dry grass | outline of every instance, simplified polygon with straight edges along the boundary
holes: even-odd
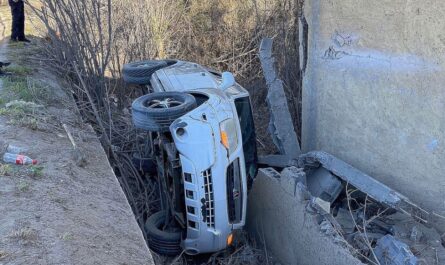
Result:
[[[14,174],[12,173],[14,173],[12,168],[11,165],[5,164],[0,163],[0,176],[10,176]]]
[[[30,243],[36,241],[38,237],[38,236],[37,232],[33,229],[26,227],[22,228],[20,228],[11,232],[9,236],[9,238],[19,241],[22,241],[26,243]]]
[[[64,241],[66,241],[73,240],[74,238],[73,234],[69,232],[66,232],[60,236],[60,239]]]
[[[23,192],[28,192],[30,189],[30,183],[24,180],[20,180],[17,184],[16,186],[18,191]]]
[[[9,253],[3,250],[0,250],[0,261],[10,255],[9,254]]]
[[[59,125],[52,115],[47,112],[45,106],[50,105],[54,100],[54,95],[50,91],[50,87],[44,83],[36,79],[32,76],[36,71],[26,63],[26,61],[23,57],[31,50],[37,49],[34,47],[29,47],[25,48],[21,47],[10,48],[10,57],[15,59],[14,64],[6,69],[13,75],[1,78],[2,84],[2,89],[0,93],[0,115],[4,115],[8,116],[10,124],[17,125],[35,130],[40,130],[44,131],[59,127]]]

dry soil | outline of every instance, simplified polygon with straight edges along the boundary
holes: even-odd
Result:
[[[19,146],[28,148],[27,155],[38,160],[40,168],[0,164],[0,264],[153,264],[152,258],[126,199],[112,170],[105,154],[91,127],[82,123],[76,113],[74,102],[64,92],[57,79],[35,62],[38,67],[33,67],[34,73],[32,77],[47,85],[51,91],[52,101],[44,107],[45,111],[49,118],[47,124],[42,123],[35,129],[12,124],[9,116],[0,115],[0,140]],[[62,123],[68,124],[80,149],[88,160],[85,167],[76,166],[72,153],[72,146],[63,128]],[[12,53],[4,41],[0,48],[0,61]],[[15,49],[29,49],[29,45],[25,47]]]

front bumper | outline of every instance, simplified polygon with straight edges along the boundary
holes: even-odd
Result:
[[[225,194],[223,195],[215,186],[225,187],[225,178],[220,176],[212,176],[212,169],[200,171],[196,171],[192,162],[188,159],[181,155],[181,161],[184,173],[184,179],[185,199],[187,222],[187,235],[183,242],[183,249],[189,254],[205,253],[218,251],[227,247],[227,239],[233,231],[233,225],[228,222],[227,201]]]
[[[234,231],[243,227],[245,222],[245,215],[238,224],[231,224],[229,218],[227,194],[226,173],[229,164],[235,159],[240,159],[244,166],[244,158],[241,146],[228,157],[227,151],[221,143],[219,127],[220,121],[229,117],[220,117],[221,113],[226,114],[232,112],[224,111],[217,113],[208,109],[204,105],[199,108],[175,121],[170,128],[174,142],[179,154],[182,167],[187,225],[186,237],[182,240],[183,248],[188,254],[211,253],[227,248],[227,239]],[[243,198],[247,199],[247,185],[246,183]],[[245,211],[246,202],[243,202]]]

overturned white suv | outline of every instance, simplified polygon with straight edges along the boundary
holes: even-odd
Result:
[[[208,69],[198,64],[184,61],[157,60],[155,61],[144,61],[126,64],[123,69],[124,80],[128,83],[147,86],[150,92],[134,101],[132,105],[132,116],[135,127],[151,132],[151,152],[156,164],[157,178],[161,188],[161,211],[152,215],[147,219],[145,227],[150,248],[160,254],[175,255],[183,250],[188,254],[193,255],[218,251],[225,248],[232,243],[237,231],[245,226],[248,187],[257,173],[257,154],[255,132],[249,95],[247,91],[236,83],[231,73],[219,73]]]

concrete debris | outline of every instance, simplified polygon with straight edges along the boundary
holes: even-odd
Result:
[[[418,226],[415,226],[411,229],[410,240],[416,243],[418,243],[420,238],[422,237],[422,232],[416,227]]]
[[[334,228],[330,222],[326,220],[324,220],[320,225],[320,230],[325,234],[330,236],[334,236],[336,234],[336,230],[335,232]]]
[[[354,220],[352,217],[352,213],[345,209],[341,208],[340,208],[337,213],[336,217],[335,218],[340,225],[342,229],[346,234],[350,234],[354,232],[356,227],[355,224]]]
[[[382,203],[392,208],[403,212],[409,214],[421,222],[427,223],[430,218],[430,213],[424,210],[413,203],[406,197],[366,174],[355,168],[343,161],[325,152],[315,151],[300,156],[298,160],[298,165],[306,170],[310,170],[321,166],[350,185],[353,186],[378,202]]]
[[[304,161],[305,170],[293,166],[283,169],[281,173],[271,168],[260,169],[249,198],[248,230],[262,240],[268,242],[268,246],[277,257],[285,264],[323,264],[376,264],[377,259],[381,265],[399,265],[401,260],[406,260],[408,265],[445,264],[445,249],[441,244],[441,237],[435,229],[426,227],[416,216],[407,215],[403,208],[395,209],[388,204],[399,200],[409,201],[404,196],[394,192],[387,187],[366,175],[364,182],[371,183],[375,198],[366,193],[369,190],[361,185],[361,189],[346,189],[346,179],[358,182],[363,174],[353,168],[353,176],[348,174],[343,163],[339,169],[334,165],[338,165],[336,159],[312,163],[308,160]],[[325,176],[332,176],[336,178],[340,173],[340,191],[333,193],[332,202],[313,195],[308,186],[314,176],[314,169],[318,171],[320,164],[327,168],[319,171]],[[341,261],[333,258],[333,251],[339,251],[339,247],[344,256]],[[308,253],[317,253],[317,260],[302,257]],[[329,184],[329,177],[317,183],[322,188],[326,180]],[[381,184],[383,189],[378,197],[376,190]],[[401,204],[390,204],[396,207]]]
[[[280,174],[285,177],[288,178],[293,178],[298,183],[304,183],[302,184],[306,185],[306,175],[303,169],[292,166],[291,167],[287,167],[282,170]]]
[[[323,200],[323,199],[316,197],[312,199],[312,203],[318,205],[324,212],[329,213],[330,213],[330,203],[326,201]]]
[[[258,165],[265,167],[285,168],[291,165],[292,161],[292,160],[289,156],[285,155],[266,155],[264,156],[259,156],[258,159]]]
[[[280,173],[273,169],[267,169],[260,168],[249,195],[248,206],[247,230],[259,242],[267,242],[267,247],[283,265],[297,264],[302,265],[330,265],[334,264],[351,265],[364,264],[353,255],[346,247],[345,241],[332,223],[325,217],[332,216],[328,213],[314,209],[308,210],[312,198],[301,181],[305,179],[303,170],[295,168],[289,168]],[[292,186],[290,188],[284,186]]]
[[[282,81],[278,77],[274,66],[275,60],[272,55],[273,40],[269,38],[264,38],[261,43],[260,48],[260,59],[266,81],[268,88],[267,102],[270,112],[270,118],[269,129],[274,143],[277,147],[281,154],[296,158],[301,154],[300,145],[299,145],[293,124],[292,118],[289,111],[287,100]]]
[[[415,256],[417,256],[419,265],[434,264],[445,264],[445,249],[441,244],[441,236],[436,230],[425,226],[416,222],[416,220],[401,213],[395,213],[381,218],[384,222],[390,224],[391,235],[409,246]]]
[[[417,265],[417,259],[411,251],[407,245],[399,241],[390,235],[386,235],[377,241],[377,245],[374,251],[376,256],[378,260],[381,265]]]
[[[329,171],[321,167],[310,171],[307,174],[307,186],[312,195],[316,197],[320,197],[322,200],[327,201],[332,203],[339,195],[343,188],[342,183],[336,176],[332,175]]]

